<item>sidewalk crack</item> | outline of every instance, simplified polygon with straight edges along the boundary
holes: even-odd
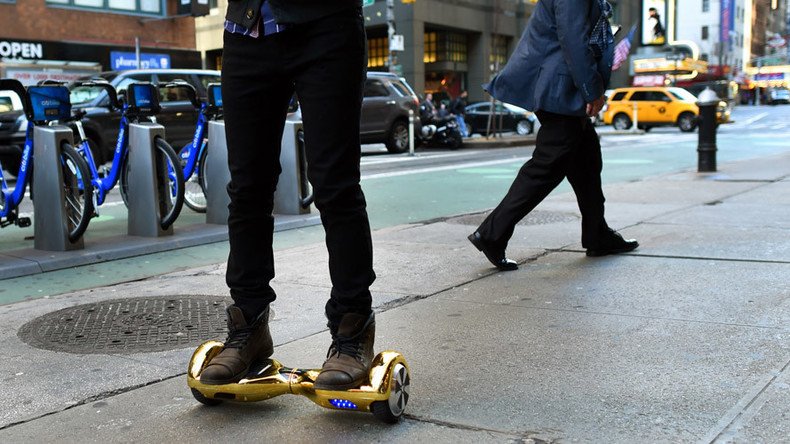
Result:
[[[410,414],[404,414],[403,417],[410,420],[433,425],[459,430],[475,432],[482,432],[499,435],[503,435],[520,440],[520,442],[534,444],[549,444],[559,442],[558,439],[546,438],[544,433],[533,431],[514,431],[500,430],[474,426],[455,422],[447,421]]]
[[[707,434],[697,442],[707,444],[711,444],[719,442],[730,442],[735,438],[737,433],[754,417],[757,415],[767,400],[765,394],[768,388],[775,383],[777,379],[787,372],[790,367],[790,361],[787,361],[781,369],[773,373],[771,377],[765,383],[759,383],[755,386],[731,408]]]

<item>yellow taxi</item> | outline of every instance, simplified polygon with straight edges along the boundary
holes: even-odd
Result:
[[[699,112],[696,97],[685,89],[677,87],[627,87],[614,90],[608,100],[603,117],[604,123],[613,125],[617,130],[625,130],[631,128],[636,119],[638,127],[648,131],[653,127],[660,126],[677,126],[682,132],[690,132],[696,129]],[[729,110],[725,102],[720,102],[717,111],[717,119],[719,123],[729,121]]]

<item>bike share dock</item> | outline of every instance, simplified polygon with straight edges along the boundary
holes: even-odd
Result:
[[[34,225],[27,228],[9,227],[0,231],[0,279],[5,279],[190,247],[206,244],[227,241],[227,194],[224,186],[218,186],[208,193],[209,207],[206,214],[196,213],[185,207],[170,230],[162,230],[157,226],[152,199],[132,199],[129,212],[120,200],[100,209],[100,217],[92,219],[84,236],[73,246],[66,246],[50,228],[60,226],[57,211],[42,210],[32,204],[29,199],[25,199],[22,211],[33,219]],[[305,208],[303,204],[309,190],[303,169],[281,177],[281,188],[288,191],[290,198],[299,198],[297,205],[286,208],[278,208],[275,217],[275,232],[321,224],[318,213]],[[229,177],[226,151],[220,148],[224,145],[224,121],[209,124],[210,147],[207,173],[213,183],[227,183]],[[294,127],[284,133],[282,166],[299,167],[304,152],[303,143],[298,138],[300,124],[288,123]],[[155,135],[162,135],[156,127],[143,125],[139,128],[130,128],[131,144],[147,144]],[[130,147],[130,161],[148,165],[153,162],[149,154],[138,159],[132,155],[134,147]],[[54,205],[41,196],[34,191],[35,205],[49,209]],[[40,227],[37,233],[34,227],[37,223],[36,213],[45,215],[47,229]],[[142,177],[135,176],[134,183],[152,183],[150,174],[140,173]],[[56,244],[55,248],[42,248],[42,241]],[[148,187],[138,192],[150,194],[156,191]],[[136,188],[130,187],[130,193],[137,193]],[[138,216],[130,216],[134,210]],[[150,153],[150,149],[141,151]]]

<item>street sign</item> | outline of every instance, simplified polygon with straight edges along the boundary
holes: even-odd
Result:
[[[375,0],[363,0],[362,7],[365,7],[373,5],[375,2]]]
[[[405,46],[404,43],[404,36],[395,34],[396,35],[393,35],[390,41],[389,50],[392,51],[404,51]]]

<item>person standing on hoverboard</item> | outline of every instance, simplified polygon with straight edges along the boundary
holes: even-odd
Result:
[[[541,124],[532,158],[520,169],[510,189],[501,202],[469,238],[473,245],[485,254],[488,260],[500,270],[516,270],[517,263],[506,258],[505,251],[516,224],[532,211],[566,176],[575,192],[582,217],[582,243],[588,257],[627,252],[639,247],[635,240],[625,240],[607,225],[604,216],[604,197],[601,186],[602,155],[598,137],[589,117],[597,114],[605,103],[604,92],[611,76],[614,40],[608,19],[611,15],[611,7],[606,0],[542,0],[536,5],[529,23],[514,53],[500,74],[484,87],[495,99],[535,111]]]
[[[372,265],[372,244],[365,198],[360,186],[360,120],[363,85],[366,77],[366,40],[360,0],[230,0],[226,16],[223,53],[222,90],[230,172],[229,238],[230,250],[226,278],[234,304],[228,307],[228,337],[223,349],[207,366],[199,376],[203,384],[224,384],[236,382],[246,374],[252,364],[270,357],[274,348],[268,325],[270,304],[276,297],[269,283],[274,276],[273,248],[273,196],[280,171],[279,152],[289,100],[295,91],[302,110],[309,177],[326,235],[332,289],[325,310],[332,339],[327,358],[315,383],[316,389],[341,390],[357,387],[366,380],[373,355],[375,328],[370,289],[375,277]]]

